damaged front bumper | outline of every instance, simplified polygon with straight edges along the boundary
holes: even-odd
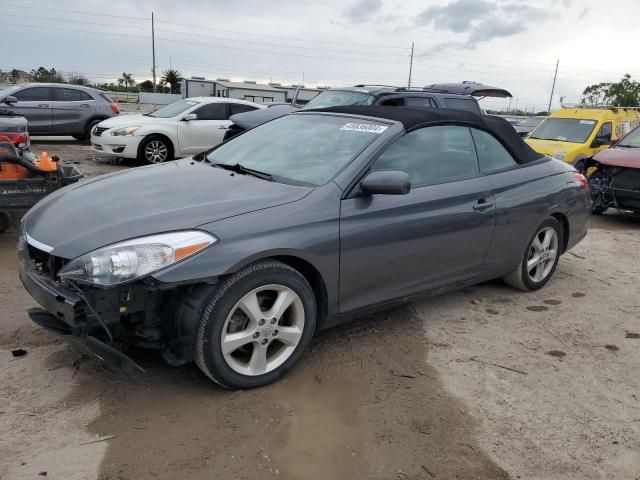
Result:
[[[19,275],[24,287],[28,292],[43,308],[33,308],[28,310],[29,317],[38,325],[61,336],[66,341],[82,351],[89,353],[108,364],[129,374],[145,372],[136,362],[123,353],[102,340],[91,334],[92,330],[87,314],[85,301],[77,294],[49,278],[36,272],[28,252],[28,247],[24,239],[20,239],[18,246],[18,255],[20,260]]]

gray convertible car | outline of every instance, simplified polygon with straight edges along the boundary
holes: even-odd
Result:
[[[30,310],[31,319],[127,370],[138,366],[121,352],[124,345],[157,349],[174,366],[193,361],[213,380],[229,388],[254,388],[277,380],[298,362],[316,332],[361,314],[417,298],[501,277],[510,285],[523,290],[539,290],[552,277],[560,256],[586,236],[590,199],[585,178],[568,165],[533,152],[505,120],[457,110],[354,106],[291,114],[265,124],[191,159],[119,172],[71,185],[45,198],[24,217],[19,245],[20,275],[27,290],[44,308]]]

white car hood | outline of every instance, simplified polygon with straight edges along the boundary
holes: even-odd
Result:
[[[109,129],[116,128],[120,128],[134,126],[143,126],[152,124],[156,125],[161,124],[175,124],[177,120],[175,118],[157,118],[139,114],[133,115],[122,115],[117,117],[113,117],[103,121],[99,125],[100,127]]]

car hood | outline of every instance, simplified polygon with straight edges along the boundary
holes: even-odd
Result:
[[[188,229],[226,218],[299,200],[308,194],[313,188],[282,184],[228,171],[206,164],[187,159],[179,161],[120,172],[73,184],[49,195],[32,208],[24,218],[24,228],[27,234],[36,241],[53,248],[51,255],[71,259],[100,247],[131,238],[169,231]]]
[[[176,118],[157,118],[135,113],[134,115],[122,115],[104,120],[99,123],[100,127],[111,129],[113,128],[135,126],[142,126],[150,124],[167,123],[176,123]]]
[[[272,107],[245,112],[233,115],[229,118],[232,123],[246,130],[254,128],[257,126],[280,117],[290,114],[299,110],[298,108],[288,105],[278,105]]]
[[[582,144],[551,140],[545,140],[528,138],[524,141],[538,153],[544,154],[550,156],[557,152],[564,152],[569,153],[574,150],[580,148]]]
[[[614,147],[600,152],[593,157],[593,159],[600,163],[605,165],[629,168],[640,169],[640,148]]]

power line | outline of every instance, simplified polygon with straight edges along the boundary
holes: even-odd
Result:
[[[4,7],[15,8],[19,10],[26,9],[33,9],[47,11],[52,11],[58,13],[68,13],[78,15],[90,16],[105,17],[121,19],[148,20],[147,18],[143,17],[135,17],[131,16],[117,15],[107,14],[103,12],[81,12],[77,10],[67,10],[56,8],[49,8],[38,6],[31,5],[17,4],[0,3],[0,7]]]

